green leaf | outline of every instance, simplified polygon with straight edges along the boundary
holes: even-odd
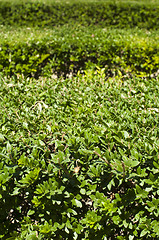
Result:
[[[6,147],[7,151],[7,152],[11,152],[12,148],[11,144],[8,142],[7,143]]]
[[[81,194],[84,195],[86,194],[86,190],[83,188],[81,188],[80,191]]]
[[[32,215],[36,212],[35,211],[30,209],[27,213],[28,216]]]
[[[75,199],[72,200],[72,204],[76,206],[77,207],[81,208],[82,206],[82,205],[81,201],[80,201],[75,198]]]
[[[4,136],[0,133],[0,142],[3,142],[5,140]]]
[[[135,236],[129,235],[129,240],[133,240]]]
[[[31,233],[30,234],[26,236],[26,240],[37,240],[38,238],[36,235],[38,234],[35,232],[33,232]]]
[[[146,234],[150,232],[146,229],[143,229],[141,233],[140,232],[140,237],[142,237],[146,235]]]
[[[127,131],[123,131],[123,134],[125,139],[129,138],[129,133]]]
[[[147,192],[138,185],[136,185],[137,197],[138,198],[147,198],[148,194],[148,192]]]

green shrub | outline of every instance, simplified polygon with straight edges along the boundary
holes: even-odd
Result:
[[[80,27],[73,29],[67,26],[50,31],[50,29],[44,30],[36,30],[32,29],[28,30],[24,30],[9,31],[7,35],[4,28],[0,46],[1,49],[0,54],[0,69],[7,75],[23,74],[26,76],[33,76],[37,78],[41,75],[51,74],[55,71],[58,75],[62,74],[66,75],[70,73],[76,73],[79,71],[90,68],[95,68],[98,66],[104,68],[112,74],[119,71],[124,72],[130,71],[138,74],[147,75],[157,72],[159,68],[158,32],[150,32],[135,30],[118,30],[95,28],[86,29],[85,27]]]
[[[9,79],[0,77],[0,125],[1,129],[0,138],[0,233],[2,239],[113,239],[158,239],[159,235],[159,202],[158,198],[159,192],[158,128],[159,116],[159,101],[158,97],[159,87],[159,79],[132,78],[104,80],[105,76],[103,69],[98,69],[98,72],[91,71],[85,72],[85,76],[81,76],[71,79],[54,79],[42,78],[37,81],[33,79],[13,78]]]
[[[158,15],[159,17],[159,5],[157,2],[149,1],[150,2],[144,1],[137,2],[135,1],[99,1],[66,1],[68,2],[62,1],[59,2],[55,1],[8,1],[0,0],[0,25],[16,25],[23,26],[21,25],[30,26],[40,26],[38,27],[61,25],[68,23],[72,24],[77,23],[84,25],[99,25],[103,27],[109,26],[126,27],[132,27],[137,26],[141,28],[153,29],[157,29],[159,26]]]

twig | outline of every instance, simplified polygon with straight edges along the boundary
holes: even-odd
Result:
[[[111,163],[110,163],[105,159],[98,153],[95,151],[94,152],[95,154],[104,161],[112,168],[113,167]]]

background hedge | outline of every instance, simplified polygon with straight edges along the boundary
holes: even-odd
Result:
[[[49,26],[62,25],[68,23],[74,24],[76,22],[83,25],[99,25],[103,27],[109,26],[124,27],[132,27],[137,26],[141,28],[153,29],[157,29],[159,26],[159,3],[156,1],[109,1],[66,1],[68,2],[62,1],[59,2],[55,1],[8,1],[0,0],[0,25],[38,26],[40,27]]]

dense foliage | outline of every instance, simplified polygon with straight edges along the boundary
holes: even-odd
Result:
[[[1,237],[14,235],[16,239],[91,239],[95,237],[99,239],[157,239],[159,235],[159,202],[158,198],[159,190],[159,166],[158,145],[159,99],[158,95],[159,89],[159,79],[130,78],[105,80],[105,75],[101,69],[97,73],[87,72],[85,76],[79,76],[73,79],[47,79],[43,78],[38,81],[31,79],[14,79],[0,78],[1,87],[0,123],[2,131],[0,135],[0,154],[1,158],[0,167],[0,207]]]
[[[109,0],[105,1],[77,1],[73,0],[63,1],[42,1],[34,0],[36,1],[28,0],[17,1],[13,0],[12,1],[6,0],[0,0],[0,24],[5,25],[18,25],[41,26],[39,27],[61,25],[68,23],[72,23],[77,22],[84,25],[92,25],[96,24],[105,27],[109,25],[120,27],[132,27],[137,26],[143,28],[151,29],[155,29],[159,27],[159,5],[158,1],[134,1],[130,0],[126,1],[113,1]]]
[[[120,0],[113,1],[73,0],[64,1],[40,0],[0,0],[0,26],[1,30],[0,49],[0,239],[5,240],[51,240],[90,240],[94,239],[105,240],[141,240],[159,240],[159,131],[158,127],[159,119],[159,40],[158,27],[159,5],[157,0],[128,1]]]
[[[159,31],[151,31],[149,32],[137,29],[135,30],[127,29],[127,30],[104,28],[90,28],[65,26],[61,28],[55,28],[54,30],[46,29],[41,30],[33,29],[20,30],[18,29],[10,31],[8,35],[6,33],[6,28],[3,29],[2,38],[0,42],[1,51],[0,52],[0,69],[5,72],[5,74],[11,76],[18,73],[27,76],[33,76],[37,78],[41,75],[45,75],[55,72],[59,75],[62,74],[66,75],[70,73],[76,73],[80,70],[98,67],[104,67],[109,75],[120,72],[132,72],[144,75],[155,74],[159,68]]]

